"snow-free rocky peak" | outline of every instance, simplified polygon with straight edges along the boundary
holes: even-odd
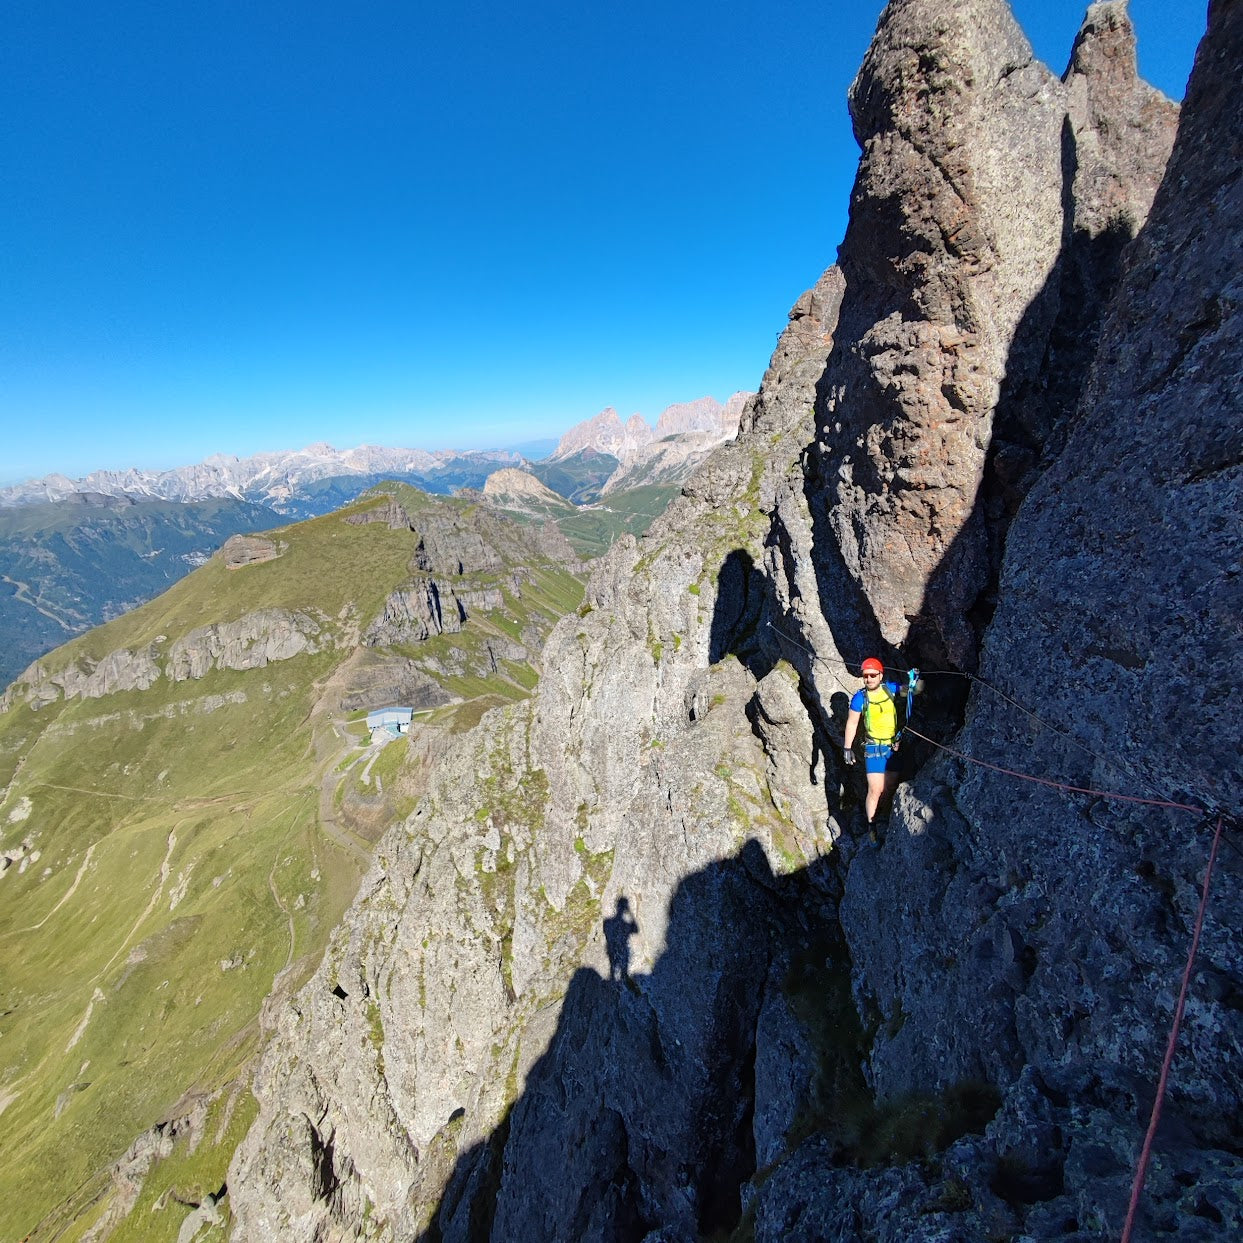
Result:
[[[390,834],[315,978],[272,1018],[273,1038],[255,1083],[260,1112],[229,1173],[236,1239],[690,1240],[733,1232],[760,1240],[1118,1237],[1208,857],[1205,826],[1181,811],[1051,789],[972,761],[1082,787],[1237,811],[1241,727],[1228,690],[1239,664],[1240,336],[1243,3],[1214,3],[1182,115],[1138,81],[1124,4],[1092,5],[1064,81],[1039,63],[1002,0],[892,0],[850,94],[862,155],[840,258],[797,303],[735,440],[709,457],[641,543],[621,539],[596,566],[583,606],[551,634],[534,703],[490,715],[447,761],[418,811]],[[1243,889],[1223,853],[1140,1227],[1145,1237],[1232,1238],[1243,1232],[1239,1059],[1243,1041]],[[869,843],[859,819],[859,773],[840,762],[843,717],[860,655],[875,650],[891,667],[923,666],[929,690],[911,727],[969,760],[909,737],[902,750],[912,768],[881,842]]]

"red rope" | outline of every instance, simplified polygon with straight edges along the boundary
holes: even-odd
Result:
[[[968,755],[924,735],[907,725],[903,731],[921,739],[963,760],[1003,774],[1057,789],[1099,797],[1190,812],[1200,816],[1205,814],[1205,808],[1170,801],[1146,798],[1120,793],[1075,786],[1006,768]]]
[[[1185,1007],[1187,993],[1203,925],[1211,879],[1223,826],[1223,817],[1219,816],[1203,884],[1201,899],[1187,961],[1183,976],[1151,1116],[1134,1179],[1128,1212],[1120,1243],[1129,1243],[1160,1117],[1165,1092]]]
[[[1224,825],[1224,816],[1219,815],[1206,869],[1199,908],[1158,1083],[1155,1101],[1135,1174],[1128,1211],[1120,1243],[1130,1242],[1163,1103],[1185,1007],[1186,999],[1203,926],[1211,880]],[[1204,809],[1184,804],[1074,786],[1027,774],[972,757],[922,735],[908,725],[905,731],[961,759],[1013,777],[1066,791],[1202,814]]]
[[[1206,869],[1200,902],[1151,1115],[1135,1174],[1127,1216],[1119,1243],[1130,1243],[1155,1136],[1159,1122],[1203,925],[1212,875],[1222,835],[1224,816],[1219,815]],[[1011,769],[970,756],[924,735],[907,724],[904,731],[960,759],[1008,776],[1063,791],[1205,815],[1203,808],[1181,803],[1071,785]],[[1039,721],[1035,714],[983,680],[967,674],[1028,714]],[[1084,747],[1100,761],[1104,758]],[[1079,741],[1068,735],[1064,735],[1074,742]],[[797,646],[804,646],[791,638]]]

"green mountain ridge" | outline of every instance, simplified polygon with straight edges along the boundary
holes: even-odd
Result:
[[[368,491],[394,483],[449,500],[448,493],[461,491],[474,501],[496,463],[482,464],[465,454],[431,479],[352,475],[327,478],[304,485],[278,515],[258,494],[251,501],[223,498],[190,502],[81,494],[69,500],[0,507],[0,690],[58,644],[141,605],[201,564],[232,535],[324,515],[352,502]],[[678,484],[609,494],[606,510],[591,504],[617,460],[590,451],[564,463],[527,465],[528,471],[548,480],[554,492],[573,497],[558,508],[521,507],[509,515],[519,521],[554,519],[584,559],[601,554],[622,533],[640,534],[678,491]]]
[[[489,498],[490,505],[518,523],[553,523],[584,560],[600,556],[623,534],[640,537],[681,491],[681,485],[668,483],[641,486],[611,493],[590,503],[575,504],[558,496],[544,499],[525,497],[496,496]]]
[[[549,488],[576,504],[590,503],[598,497],[606,481],[618,467],[619,461],[616,457],[593,449],[587,448],[571,456],[555,461],[529,463],[527,469]]]
[[[397,483],[378,489],[342,511],[239,540],[151,602],[60,647],[6,693],[0,717],[0,1143],[0,1238],[103,1238],[173,1238],[186,1210],[220,1187],[233,1148],[252,1113],[246,1074],[260,1043],[259,1010],[266,996],[295,988],[314,968],[385,827],[412,810],[429,764],[490,707],[527,697],[539,678],[538,655],[551,624],[582,601],[576,556],[556,533],[521,525],[469,498],[433,499]],[[395,700],[423,708],[409,735],[373,748],[364,710]]]

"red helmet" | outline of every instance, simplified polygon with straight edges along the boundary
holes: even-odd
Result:
[[[873,658],[867,658],[862,662],[861,669],[862,673],[872,672],[883,673],[884,668],[880,660]]]

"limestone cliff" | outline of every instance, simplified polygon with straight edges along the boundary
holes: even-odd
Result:
[[[444,766],[418,813],[390,836],[321,969],[292,1005],[271,1015],[274,1036],[256,1085],[261,1111],[228,1179],[237,1239],[687,1240],[737,1229],[758,1239],[1116,1237],[1153,1087],[1207,843],[1195,816],[1020,783],[960,755],[1082,786],[1237,810],[1240,726],[1227,706],[1238,644],[1240,160],[1243,5],[1214,4],[1168,171],[1177,111],[1138,81],[1123,4],[1092,5],[1064,82],[1038,64],[1002,0],[892,0],[851,94],[863,156],[841,258],[797,304],[735,442],[715,453],[641,544],[623,540],[598,564],[581,611],[553,631],[535,706],[494,714]],[[1222,858],[1191,1024],[1145,1210],[1148,1233],[1205,1239],[1239,1232],[1240,895],[1236,862]],[[880,847],[858,834],[854,775],[840,765],[840,711],[855,660],[875,643],[887,658],[935,666],[916,728],[959,756],[925,745]]]

